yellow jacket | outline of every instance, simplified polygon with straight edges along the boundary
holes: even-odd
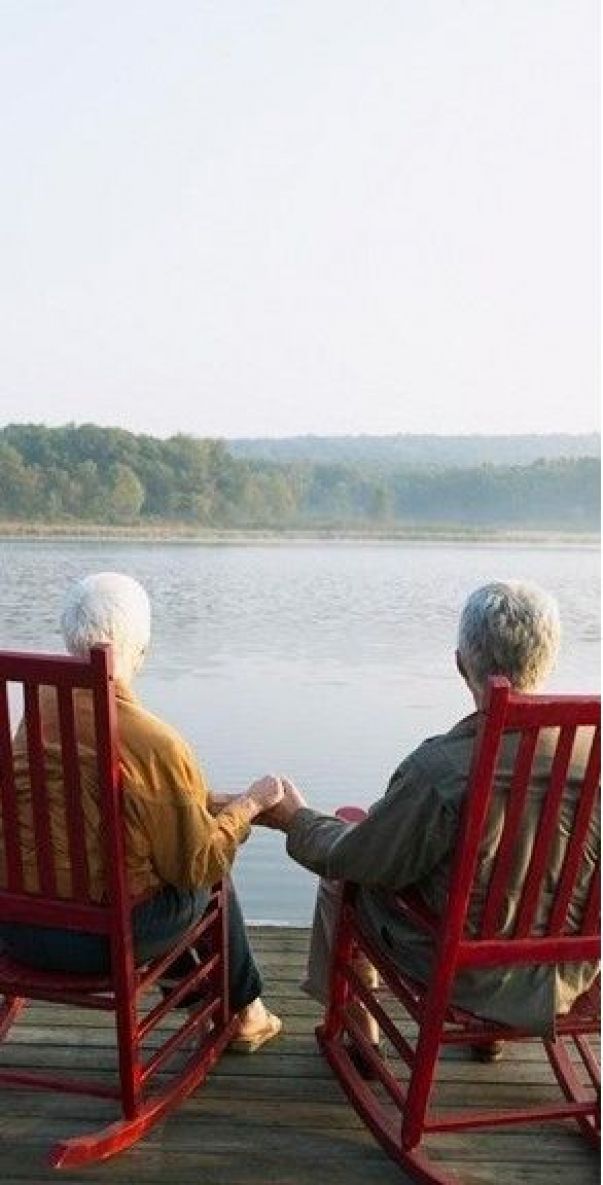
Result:
[[[214,817],[208,809],[209,787],[190,747],[173,728],[145,710],[129,688],[116,684],[120,766],[122,771],[127,875],[131,894],[136,896],[169,884],[184,888],[208,887],[229,871],[238,847],[249,835],[249,819],[244,807],[234,802]],[[92,900],[101,900],[105,891],[104,857],[94,745],[94,725],[91,695],[83,691],[75,694],[76,732],[80,757],[80,775]],[[51,688],[41,694],[41,713],[52,836],[59,895],[65,897],[72,895],[56,699]],[[25,729],[22,721],[14,741],[14,760],[26,891],[39,892]],[[0,883],[5,884],[4,845],[0,841]]]

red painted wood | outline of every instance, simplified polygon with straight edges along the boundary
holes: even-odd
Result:
[[[338,918],[332,954],[331,982],[329,1003],[325,1015],[323,1029],[329,1039],[340,1038],[343,1031],[342,1015],[350,993],[350,988],[343,969],[351,965],[354,948],[354,942],[350,921],[353,916],[352,909],[355,890],[353,885],[349,884],[344,887],[342,903]]]
[[[72,896],[78,901],[90,899],[89,867],[86,846],[86,829],[81,797],[80,766],[75,726],[73,697],[71,689],[62,687],[58,691],[58,700],[63,778],[66,802],[66,817],[69,848],[69,860],[72,873]]]
[[[590,1143],[597,1148],[600,1146],[599,1115],[599,1105],[593,1112],[592,1104],[589,1108],[587,1101],[588,1091],[582,1083],[576,1071],[576,1067],[569,1054],[565,1041],[557,1039],[553,1041],[546,1041],[545,1045],[554,1074],[563,1093],[568,1101],[582,1101],[586,1113],[579,1120],[580,1127]],[[597,1063],[595,1067],[594,1084],[598,1101],[600,1096],[600,1068]]]
[[[595,934],[585,936],[578,932],[574,935],[560,935],[533,937],[523,939],[465,940],[459,945],[457,966],[486,966],[557,962],[588,959],[597,961],[599,951],[599,936]],[[537,942],[537,950],[533,949]]]
[[[7,993],[0,1008],[0,1041],[3,1040],[11,1027],[15,1022],[25,1006],[26,1001],[22,998]]]
[[[24,716],[27,738],[27,748],[32,804],[38,878],[41,893],[46,897],[52,898],[57,896],[56,872],[52,847],[50,814],[46,781],[38,686],[27,681],[24,685]]]
[[[599,737],[595,738],[547,932],[540,937],[531,932],[564,790],[575,730],[597,723],[600,702],[594,697],[529,697],[512,694],[506,680],[492,679],[487,704],[481,720],[452,865],[447,913],[439,919],[421,907],[412,891],[395,899],[403,915],[435,941],[431,981],[422,986],[404,975],[362,927],[355,912],[355,886],[346,885],[336,933],[329,1004],[316,1038],[355,1108],[388,1153],[414,1180],[434,1185],[450,1179],[420,1150],[424,1132],[462,1131],[491,1126],[572,1119],[591,1143],[597,1138],[599,1064],[586,1034],[598,1032],[601,988],[596,984],[578,1000],[570,1013],[557,1019],[558,1039],[543,1043],[564,1098],[559,1102],[481,1112],[472,1108],[458,1113],[430,1111],[429,1104],[440,1045],[535,1039],[530,1033],[489,1022],[449,1005],[452,986],[458,968],[596,959],[599,952],[598,868],[592,880],[579,933],[565,934],[565,918],[580,865],[597,786]],[[525,801],[539,728],[558,728],[560,733],[538,833],[518,907],[517,934],[502,938],[497,931]],[[501,840],[477,937],[467,937],[465,926],[483,830],[486,822],[502,734],[507,729],[518,734],[518,749]],[[390,1102],[359,1077],[342,1042],[345,1031],[351,1032],[373,1065],[350,1009],[355,1001],[367,1006],[408,1065],[406,1084],[387,1062],[373,1066]],[[374,964],[387,991],[376,995],[355,976],[351,962],[357,948]],[[414,1051],[386,1007],[388,991],[419,1025]],[[593,1085],[583,1087],[564,1043],[573,1042]]]
[[[363,821],[367,816],[367,812],[363,809],[352,805],[339,807],[335,813],[336,817],[345,822],[356,823]]]
[[[107,910],[89,903],[80,904],[67,900],[53,899],[47,900],[35,894],[16,892],[7,892],[0,889],[1,914],[4,920],[60,927],[66,926],[76,930],[86,930],[96,933],[107,933],[111,926],[111,918]]]
[[[3,821],[3,836],[7,884],[12,891],[19,891],[23,888],[21,847],[19,840],[20,830],[16,799],[11,731],[8,703],[7,684],[4,679],[0,684],[0,803]]]
[[[563,726],[560,731],[553,761],[549,786],[542,806],[537,834],[522,892],[522,899],[518,909],[514,927],[514,935],[518,938],[529,937],[543,887],[543,881],[547,870],[551,845],[557,830],[562,799],[566,786],[568,772],[576,731],[574,727]],[[529,792],[529,779],[522,795],[525,801]]]
[[[202,1032],[208,1024],[219,1012],[221,1005],[221,998],[217,997],[202,1008],[197,1009],[193,1012],[188,1014],[187,1018],[180,1028],[167,1039],[159,1048],[155,1050],[147,1063],[141,1068],[141,1078],[143,1082],[159,1071],[181,1046],[188,1040],[196,1035],[206,1039],[209,1034]]]
[[[367,1009],[378,1023],[380,1028],[386,1035],[402,1060],[412,1066],[414,1055],[413,1048],[392,1021],[380,1002],[375,992],[366,986],[350,965],[341,969],[353,990],[353,997],[365,1004]],[[342,1016],[344,1020],[348,1015],[347,1011]]]
[[[413,1148],[420,1140],[433,1082],[433,1077],[447,1005],[476,866],[480,840],[487,813],[490,792],[505,722],[508,699],[508,686],[504,680],[493,680],[488,694],[487,707],[478,730],[469,782],[469,791],[462,810],[459,828],[459,838],[452,862],[447,925],[441,927],[436,949],[435,971],[426,993],[424,1016],[418,1035],[415,1064],[410,1082],[407,1105],[403,1115],[401,1139],[405,1148]]]
[[[33,971],[4,955],[0,957],[0,991],[6,998],[0,1013],[0,1040],[6,1037],[25,1000],[38,999],[113,1012],[119,1061],[119,1086],[101,1087],[89,1080],[39,1072],[1,1070],[0,1084],[90,1094],[118,1099],[124,1118],[97,1133],[60,1143],[50,1154],[54,1166],[73,1166],[108,1157],[131,1145],[200,1083],[234,1034],[236,1017],[230,1018],[227,996],[228,972],[227,892],[224,882],[217,887],[205,917],[196,922],[166,953],[143,970],[135,968],[131,921],[134,902],[129,895],[126,872],[116,709],[110,650],[102,646],[93,650],[89,661],[36,654],[0,653],[0,802],[6,846],[7,885],[0,889],[0,920],[55,926],[106,934],[111,948],[111,972],[104,978]],[[91,903],[75,719],[72,696],[80,688],[93,694],[100,810],[106,846],[107,893],[104,901]],[[44,741],[39,709],[39,687],[57,689],[68,836],[72,870],[72,899],[57,899],[44,764]],[[39,893],[24,893],[10,727],[5,683],[7,679],[23,685],[39,874]],[[143,1064],[143,1040],[194,986],[204,980],[215,985],[214,997],[206,1010],[214,1022],[205,1040],[198,1039],[186,1065],[159,1084],[158,1078],[174,1051],[190,1037],[201,1036],[203,1014],[178,1013],[180,1028],[165,1037]],[[138,1005],[172,961],[203,934],[210,939],[208,957],[192,969],[169,999],[138,1022]]]
[[[173,1009],[179,1005],[182,999],[192,991],[197,991],[206,980],[211,980],[214,975],[215,970],[221,966],[221,954],[217,952],[203,963],[199,965],[192,978],[187,977],[183,980],[152,1009],[138,1025],[137,1031],[139,1039],[144,1039]]]
[[[600,1068],[591,1048],[582,1035],[576,1037],[575,1044],[577,1048],[590,1079],[593,1085],[597,1088],[599,1084],[600,1074]]]
[[[220,947],[221,959],[221,970],[218,971],[217,986],[222,1002],[222,1023],[226,1028],[231,1022],[231,1012],[229,994],[230,960],[228,935],[229,931],[229,897],[228,880],[224,878],[218,891],[218,902],[222,920],[222,926],[217,935],[217,943]]]
[[[65,655],[52,655],[36,653],[0,651],[0,680],[8,682],[37,684],[41,686],[58,686],[91,688],[94,683],[94,673],[91,664],[81,659]]]
[[[503,905],[510,867],[513,857],[525,804],[525,793],[532,766],[539,733],[535,729],[523,734],[520,743],[513,776],[509,792],[503,831],[497,853],[493,872],[488,889],[480,927],[480,932],[484,938],[492,937],[498,932],[499,920]]]
[[[53,1092],[68,1093],[79,1095],[84,1094],[94,1097],[108,1099],[119,1100],[120,1096],[119,1089],[113,1086],[106,1086],[91,1079],[72,1078],[35,1072],[0,1069],[0,1084],[10,1087],[26,1087],[33,1090],[49,1090]]]
[[[465,1112],[451,1112],[444,1118],[427,1122],[424,1127],[425,1133],[445,1132],[526,1124],[533,1123],[541,1123],[547,1120],[558,1120],[570,1118],[578,1119],[592,1113],[592,1102],[563,1105],[533,1107],[529,1111],[525,1108],[508,1108],[504,1110],[489,1109],[483,1112],[473,1111],[470,1116],[470,1123]]]
[[[533,727],[539,728],[573,726],[596,727],[600,722],[600,696],[526,696],[510,691],[507,702],[506,727],[512,731],[517,727],[523,730]],[[491,684],[506,681],[492,679]]]
[[[236,1028],[236,1018],[232,1018],[228,1028],[217,1030],[205,1052],[201,1054],[195,1050],[180,1073],[174,1076],[164,1088],[157,1091],[139,1108],[136,1118],[132,1120],[122,1119],[96,1132],[59,1143],[51,1151],[49,1160],[51,1165],[58,1168],[73,1168],[89,1163],[107,1159],[133,1145],[153,1126],[199,1086],[205,1079],[209,1071],[219,1058],[233,1036]]]
[[[316,1036],[320,1048],[349,1098],[352,1105],[387,1153],[404,1171],[406,1175],[421,1185],[459,1185],[458,1177],[433,1164],[420,1148],[407,1149],[401,1144],[399,1126],[394,1117],[394,1108],[382,1106],[370,1086],[359,1076],[342,1045],[328,1037],[324,1026],[317,1026]]]
[[[561,931],[565,925],[567,912],[577,874],[583,858],[583,850],[595,799],[599,789],[600,767],[600,727],[594,735],[586,771],[570,839],[565,856],[564,865],[549,922],[549,931],[556,933]]]

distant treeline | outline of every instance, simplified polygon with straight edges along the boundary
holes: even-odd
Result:
[[[51,428],[40,425],[11,425],[0,431],[0,517],[6,520],[131,524],[155,522],[182,523],[208,528],[422,527],[485,527],[593,531],[599,526],[599,460],[595,457],[542,459],[526,465],[477,464],[467,468],[368,462],[345,463],[301,460],[287,463],[235,457],[223,441],[178,435],[165,440],[92,425]]]
[[[449,468],[453,467],[470,468],[488,463],[498,465],[527,465],[537,460],[600,456],[601,437],[596,433],[576,434],[527,434],[491,436],[485,435],[446,436],[440,435],[402,434],[386,436],[316,436],[308,435],[273,439],[269,438],[237,439],[227,442],[233,456],[256,460],[269,460],[279,463],[298,461],[372,465],[381,467],[431,465]]]

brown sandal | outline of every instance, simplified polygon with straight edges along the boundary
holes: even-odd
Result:
[[[282,1020],[277,1016],[268,1011],[266,1022],[263,1026],[254,1033],[248,1037],[236,1036],[229,1044],[229,1050],[235,1053],[250,1054],[254,1053],[267,1042],[278,1035],[282,1029]]]

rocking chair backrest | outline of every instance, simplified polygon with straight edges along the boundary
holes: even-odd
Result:
[[[527,696],[513,693],[506,679],[492,679],[476,745],[451,876],[448,913],[442,945],[453,962],[456,944],[462,961],[474,964],[531,963],[597,959],[598,955],[600,871],[596,819],[600,766],[600,700],[596,697]],[[484,875],[484,839],[495,812],[500,826],[488,875]],[[579,740],[582,752],[582,773],[576,782],[576,763],[571,759]],[[500,763],[506,766],[501,791]],[[526,841],[526,826],[533,840]]]
[[[0,853],[4,867],[3,882],[0,886],[0,920],[71,928],[107,933],[129,917],[129,902],[126,883],[116,716],[110,647],[94,647],[88,660],[59,656],[0,652]],[[94,761],[100,826],[105,845],[104,864],[107,871],[106,896],[102,903],[92,898],[86,837],[87,831],[81,790],[82,754],[76,733],[74,694],[86,693],[91,697],[94,726],[93,755],[87,742],[88,762]],[[50,693],[57,697],[58,744],[52,744],[52,760],[60,762],[65,831],[62,840],[68,854],[70,884],[66,889],[64,868],[59,874],[53,841],[47,775],[50,751],[45,742],[41,697]],[[21,744],[20,765],[26,760],[30,795],[30,836],[34,843],[27,846],[28,877],[24,865],[23,823],[24,805],[19,800],[8,690],[14,684],[22,689],[25,745]],[[35,867],[38,892],[32,890],[31,874],[32,857]]]

